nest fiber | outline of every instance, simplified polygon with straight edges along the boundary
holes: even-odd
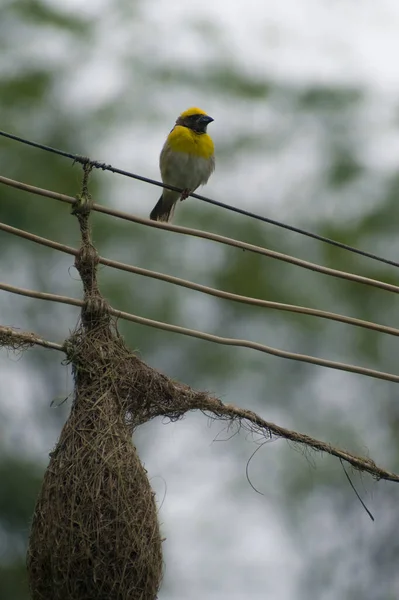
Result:
[[[139,367],[140,361],[130,353],[115,330],[106,323],[96,327],[79,329],[68,342],[68,354],[73,365],[75,380],[75,396],[70,416],[63,429],[58,443],[51,456],[33,518],[28,553],[28,568],[32,600],[152,600],[156,598],[162,576],[161,540],[154,496],[145,470],[138,456],[131,437],[135,424],[146,420],[141,413],[146,407],[139,406],[144,395],[135,396],[134,381],[141,389]]]

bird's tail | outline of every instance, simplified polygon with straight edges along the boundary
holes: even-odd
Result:
[[[167,222],[171,220],[173,216],[175,208],[176,203],[179,197],[179,193],[169,191],[169,193],[165,190],[150,214],[150,218],[151,220]]]

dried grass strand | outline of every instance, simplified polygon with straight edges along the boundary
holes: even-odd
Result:
[[[174,419],[182,417],[187,411],[200,410],[216,419],[225,419],[249,429],[253,435],[260,435],[277,439],[284,439],[314,450],[334,456],[345,461],[360,471],[366,471],[376,478],[399,482],[399,475],[378,466],[370,458],[358,456],[315,438],[279,426],[262,418],[253,412],[230,404],[224,404],[218,399],[204,392],[198,392],[187,386],[176,382],[157,372],[134,357],[141,365],[146,374],[146,387],[149,393],[155,388],[158,397],[164,399],[159,409],[155,407],[157,403],[154,403],[155,410],[145,417],[150,419],[159,416],[167,416]],[[71,352],[70,347],[43,340],[36,333],[18,331],[13,328],[0,326],[0,344],[9,347],[14,350],[24,349],[36,345],[65,352]],[[181,402],[169,401],[173,398],[183,398],[184,409]],[[132,410],[133,406],[127,405],[127,413]],[[174,403],[176,410],[172,411]]]
[[[4,347],[16,351],[24,350],[33,346],[40,346],[44,348],[56,350],[60,351],[64,351],[64,346],[60,344],[43,339],[37,334],[32,332],[22,331],[12,327],[0,326],[0,347]]]

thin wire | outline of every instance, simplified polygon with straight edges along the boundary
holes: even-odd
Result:
[[[190,193],[189,196],[212,205],[252,218],[256,220],[276,226],[311,238],[379,262],[393,266],[399,267],[399,263],[372,253],[367,252],[354,247],[308,231],[252,212],[244,209],[223,203],[196,193]],[[138,180],[159,187],[179,192],[185,191],[178,187],[165,184],[159,181],[124,170],[112,166],[112,165],[93,160],[87,157],[76,154],[69,153],[43,144],[37,143],[0,130],[0,135],[18,142],[58,155],[71,159],[75,162],[82,164],[90,164],[92,168],[96,168]]]
[[[269,301],[235,294],[192,282],[184,279],[127,264],[102,257],[99,257],[99,263],[115,269],[152,278],[207,294],[216,297],[250,305],[319,317],[347,324],[364,328],[386,334],[395,336],[399,336],[399,329],[326,311],[293,305]],[[71,247],[5,224],[0,223],[0,229],[6,232],[50,248],[75,256],[79,253],[77,249]]]
[[[204,340],[223,345],[247,348],[282,358],[298,361],[375,378],[378,379],[399,383],[399,375],[379,371],[365,367],[361,367],[344,363],[281,350],[255,342],[243,339],[227,338],[180,326],[174,325],[142,317],[135,315],[109,307],[109,314],[117,318],[158,329]],[[10,284],[0,283],[0,290],[2,290],[24,296],[67,304],[79,307],[83,307],[85,305],[84,301],[68,297],[30,290],[9,285]]]
[[[139,217],[103,206],[94,203],[91,208],[98,212],[154,228],[161,229],[192,236],[213,241],[252,252],[295,265],[310,270],[331,276],[383,289],[390,292],[399,293],[399,287],[394,285],[377,280],[325,267],[300,259],[258,246],[216,234],[191,228],[182,227]],[[45,197],[54,199],[74,205],[77,200],[75,198],[12,180],[6,177],[0,176],[0,183]]]
[[[0,282],[0,290],[6,291],[12,293],[23,296],[49,301],[71,305],[78,307],[82,307],[85,303],[81,300],[59,295],[31,290],[14,286],[4,283]]]
[[[371,474],[379,479],[383,479],[398,482],[399,476],[379,467],[369,458],[356,456],[306,435],[283,428],[265,420],[250,411],[236,407],[230,404],[223,404],[218,400],[207,395],[206,415],[210,410],[214,416],[231,419],[233,416],[239,418],[241,427],[243,419],[252,425],[256,426],[269,441],[274,437],[294,441],[296,445],[300,444],[329,454],[347,462],[357,469]],[[9,327],[0,326],[0,339],[3,335],[3,345],[12,349],[22,349],[23,345],[38,345],[47,348],[65,352],[65,346],[45,340],[33,332],[18,331]],[[204,409],[203,394],[199,408]],[[249,466],[247,463],[247,471]]]
[[[236,407],[230,404],[222,404],[219,399],[208,396],[204,415],[211,411],[215,417],[232,419],[232,416],[239,418],[240,426],[249,427],[241,422],[244,420],[256,427],[267,437],[266,441],[270,441],[272,437],[281,438],[292,441],[297,445],[301,444],[319,451],[327,453],[349,463],[358,470],[365,471],[378,478],[398,482],[399,476],[379,467],[369,458],[356,456],[306,435],[283,428],[265,420],[250,411]],[[17,349],[24,345],[38,345],[47,348],[65,352],[65,346],[45,340],[33,332],[18,331],[12,328],[0,326],[0,338],[2,334],[4,345]],[[201,395],[201,403],[198,407],[204,411],[203,395]],[[8,338],[11,343],[6,343]]]

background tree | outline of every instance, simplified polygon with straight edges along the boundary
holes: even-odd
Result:
[[[388,2],[364,2],[361,10],[345,2],[333,8],[300,0],[284,15],[276,2],[263,9],[258,3],[232,4],[227,17],[222,0],[203,6],[118,0],[84,5],[11,0],[0,9],[0,129],[158,178],[158,152],[178,113],[190,105],[200,105],[216,119],[211,131],[217,147],[217,170],[205,191],[208,195],[396,259],[398,247],[396,220],[397,160],[397,73],[391,57],[398,43],[395,31],[399,9]],[[353,477],[377,520],[369,523],[338,464],[328,458],[304,457],[282,442],[266,445],[250,464],[251,480],[266,496],[257,496],[245,481],[245,465],[254,448],[242,434],[222,444],[211,443],[228,436],[218,424],[209,428],[203,417],[194,415],[177,424],[150,423],[141,429],[137,443],[158,495],[164,534],[166,571],[161,598],[179,600],[196,589],[199,596],[218,598],[265,597],[385,599],[398,595],[396,486]],[[187,383],[254,410],[273,421],[348,447],[398,472],[396,385],[241,351],[128,324],[120,327],[128,342],[150,364]],[[395,295],[340,281],[249,254],[95,215],[93,232],[100,254],[238,293],[321,308],[397,326]],[[29,521],[49,450],[55,442],[69,406],[70,374],[53,353],[34,349],[18,360],[1,355],[0,597],[6,600],[26,600],[24,557]],[[245,337],[281,348],[396,371],[397,341],[390,337],[306,317],[245,307],[104,268],[101,273],[102,290],[113,306],[134,313],[229,336]],[[337,268],[397,283],[394,269],[189,199],[177,210],[177,223],[207,229]],[[12,284],[79,297],[81,290],[69,258],[0,232],[0,278]],[[29,183],[73,195],[78,192],[82,172],[68,161],[0,138],[1,174]],[[78,243],[78,231],[67,206],[2,187],[0,209],[2,221],[71,245]],[[64,340],[79,316],[75,309],[2,294],[1,323],[33,330],[52,340]],[[158,197],[158,189],[103,172],[92,174],[92,192],[96,200],[146,217]]]

